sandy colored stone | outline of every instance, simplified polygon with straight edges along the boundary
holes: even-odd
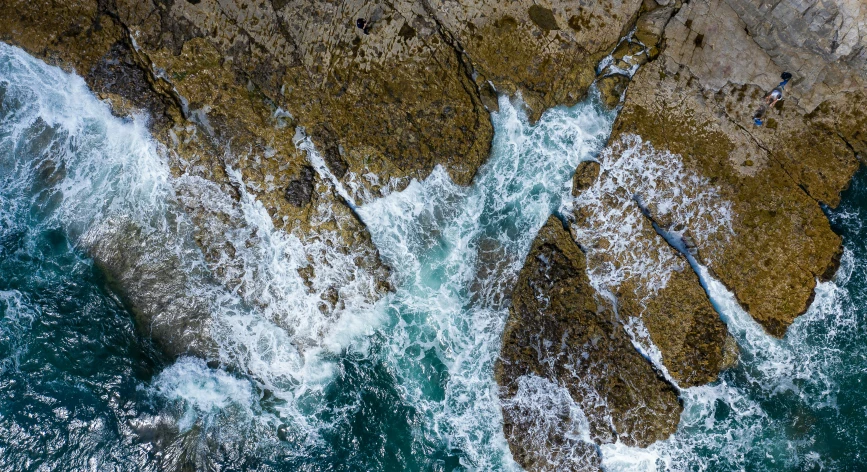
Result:
[[[114,43],[123,37],[123,30],[110,16],[110,8],[100,7],[97,1],[79,1],[60,2],[49,0],[4,0],[1,5],[4,13],[0,17],[0,40],[20,47],[45,59],[48,63],[60,66],[67,70],[74,70],[83,75],[87,74]]]
[[[514,415],[508,406],[510,397],[516,395],[519,377],[530,375],[546,378],[565,387],[587,416],[592,440],[598,444],[618,440],[630,445],[644,446],[666,437],[676,429],[681,409],[675,388],[657,373],[651,364],[635,350],[610,304],[593,289],[587,275],[585,257],[559,219],[551,217],[539,233],[527,258],[512,297],[509,320],[504,332],[501,358],[496,369],[498,381],[503,387],[505,430],[515,457],[527,470],[547,470],[542,458],[547,451],[529,450],[524,446],[531,438],[522,437],[521,423],[527,419]],[[563,470],[584,470],[581,464],[575,464],[561,457],[553,461]],[[598,461],[589,460],[584,466],[598,466]],[[556,443],[558,434],[552,433],[552,441]]]
[[[864,148],[863,122],[864,87],[854,86],[864,79],[864,60],[853,51],[822,51],[819,35],[808,27],[814,25],[819,11],[824,11],[841,34],[850,35],[849,43],[864,44],[863,34],[859,32],[857,42],[849,32],[849,2],[829,2],[803,21],[786,25],[802,35],[801,44],[793,44],[795,32],[781,33],[780,13],[796,6],[794,1],[783,2],[772,12],[760,12],[744,1],[695,0],[684,6],[669,23],[665,33],[666,48],[659,60],[644,67],[633,79],[610,142],[616,143],[623,134],[637,134],[657,147],[679,154],[691,170],[710,179],[721,189],[720,198],[733,202],[733,237],[712,238],[696,250],[700,260],[735,293],[742,305],[773,334],[781,337],[794,318],[805,311],[811,299],[816,280],[832,275],[840,249],[840,238],[833,233],[819,204],[834,206],[858,164],[854,153]],[[769,112],[766,127],[754,127],[751,117],[766,92],[776,84],[783,69],[796,75],[787,90],[786,100]],[[753,14],[772,22],[756,33],[749,27],[756,19]],[[829,74],[838,78],[833,89],[822,82]]]
[[[598,162],[594,161],[583,161],[577,166],[573,181],[572,196],[578,196],[582,192],[592,186],[599,176],[600,170],[600,166]]]
[[[606,0],[594,2],[575,2],[560,0],[541,2],[503,2],[496,0],[472,0],[457,2],[438,0],[430,0],[430,5],[439,21],[456,39],[463,51],[470,59],[478,75],[477,82],[489,80],[502,92],[513,94],[520,92],[529,106],[531,118],[535,120],[546,108],[560,104],[573,104],[583,98],[587,88],[595,78],[595,69],[600,59],[611,51],[628,28],[641,6],[641,0]]]

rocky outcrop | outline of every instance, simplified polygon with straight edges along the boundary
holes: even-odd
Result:
[[[618,312],[610,301],[596,291],[588,278],[586,258],[557,217],[551,217],[539,233],[526,260],[513,293],[509,319],[503,335],[503,348],[496,372],[498,382],[503,386],[504,430],[517,461],[528,470],[584,470],[599,464],[594,443],[620,441],[629,445],[645,446],[672,433],[678,424],[681,410],[675,387],[654,370],[653,365],[633,348]],[[566,414],[554,428],[540,428],[537,423],[546,417],[545,412],[533,411],[523,404],[520,397],[536,394],[535,400],[543,409],[545,395],[526,391],[534,377],[544,379],[565,390],[586,416],[588,431],[582,433],[578,420]],[[583,434],[587,436],[588,442],[574,441]]]
[[[859,2],[841,0],[820,3],[791,0],[770,3],[741,0],[650,1],[645,2],[635,30],[619,44],[599,81],[603,99],[610,107],[617,104],[627,81],[625,99],[608,144],[596,164],[583,163],[576,171],[569,222],[573,240],[581,249],[595,297],[607,300],[634,344],[669,373],[668,380],[684,387],[708,382],[737,359],[737,347],[714,312],[694,273],[674,248],[688,252],[731,289],[746,310],[773,335],[783,336],[788,325],[809,305],[816,282],[834,275],[841,242],[831,229],[821,207],[834,206],[858,165],[857,154],[866,152],[864,118],[867,36],[863,26],[867,12]],[[535,356],[524,345],[561,349],[568,344],[553,341],[532,343],[543,334],[565,332],[580,324],[552,313],[547,300],[560,300],[564,293],[587,293],[587,281],[567,277],[569,284],[541,286],[531,306],[516,296],[503,346],[504,364],[525,351],[521,364],[544,366],[530,373],[569,390],[569,399],[580,404],[583,398],[563,375],[552,370],[565,356]],[[527,410],[507,408],[551,397],[550,391],[521,402],[509,402],[516,389],[504,377],[506,431],[517,457],[531,469],[578,469],[565,454],[558,434],[569,435],[573,428],[568,420],[538,436],[549,440],[533,442],[518,432],[529,429]],[[751,119],[766,92],[776,85],[783,70],[796,76],[787,88],[786,101],[774,108],[763,127],[755,126]],[[540,233],[521,276],[522,284],[540,270],[533,260],[551,240],[550,228]],[[610,405],[600,410],[581,404],[588,416],[615,415]],[[588,313],[578,301],[556,311]],[[584,468],[595,469],[594,454],[583,454]],[[650,413],[643,421],[653,425],[660,417]],[[653,388],[647,397],[657,398]]]
[[[639,144],[637,138],[626,148],[611,147],[599,156],[598,176],[591,183],[580,166],[574,179],[573,191],[577,196],[573,203],[574,210],[570,216],[572,236],[586,254],[589,275],[596,289],[610,299],[634,341],[651,354],[658,348],[661,352],[661,362],[675,381],[685,387],[713,381],[722,366],[722,347],[726,338],[726,329],[706,297],[697,277],[690,268],[687,260],[658,235],[651,219],[647,218],[645,204],[651,202],[674,206],[682,201],[678,192],[682,186],[709,184],[670,161],[670,156],[660,155]],[[665,192],[666,184],[674,187]],[[722,211],[724,207],[708,209]]]
[[[480,88],[484,90],[489,80],[499,92],[511,95],[520,93],[530,109],[530,117],[534,120],[547,108],[560,104],[574,104],[582,97],[595,78],[595,69],[600,59],[608,54],[629,27],[641,4],[640,0],[606,0],[591,2],[577,2],[558,0],[547,2],[503,2],[496,0],[472,0],[459,2],[432,0],[430,4],[438,20],[457,41],[462,51],[470,60],[476,72],[475,79]]]
[[[245,262],[237,257],[240,242],[227,239],[219,231],[245,234],[238,212],[247,196],[262,204],[278,230],[295,235],[310,247],[324,245],[357,255],[348,270],[343,259],[307,254],[309,264],[298,273],[311,288],[321,273],[367,273],[378,289],[365,294],[372,302],[388,288],[388,273],[352,207],[401,187],[412,178],[424,178],[436,165],[443,165],[457,183],[468,184],[488,153],[492,134],[488,107],[496,107],[495,90],[522,94],[537,117],[545,107],[580,100],[593,80],[596,61],[612,48],[639,8],[639,0],[604,2],[591,7],[562,2],[553,3],[472,1],[452,2],[405,0],[387,2],[292,0],[144,0],[77,0],[61,3],[9,0],[2,4],[9,14],[0,21],[0,37],[65,68],[77,70],[101,97],[111,102],[118,115],[147,108],[153,135],[165,145],[174,175],[199,178],[216,185],[234,203],[217,207],[199,201],[203,192],[190,185],[179,185],[179,200],[195,222],[194,236],[215,275],[233,289]],[[326,313],[344,305],[340,288],[349,281],[340,279],[324,288]],[[156,337],[171,336],[172,326],[155,327],[156,310],[144,308],[137,311]],[[103,260],[106,270],[131,266],[121,261]],[[171,352],[182,352],[183,341],[166,339]],[[143,280],[143,274],[116,274],[115,280]],[[260,239],[251,233],[244,247],[256,246]],[[359,17],[367,21],[364,31],[355,25]]]
[[[400,0],[381,2],[306,0],[75,0],[67,2],[5,0],[0,37],[67,69],[76,69],[119,115],[147,107],[153,134],[164,144],[175,176],[207,182],[207,186],[177,185],[178,201],[194,223],[193,238],[216,278],[254,305],[272,299],[238,277],[246,268],[239,254],[260,243],[260,235],[248,229],[242,207],[251,201],[262,207],[278,232],[292,235],[311,248],[297,274],[315,298],[315,309],[332,316],[346,306],[340,288],[366,273],[365,297],[372,302],[388,290],[388,273],[353,207],[427,175],[439,164],[460,184],[468,184],[487,155],[492,133],[488,112],[496,107],[495,93],[522,94],[535,118],[547,107],[579,100],[596,77],[597,62],[613,50],[597,83],[608,106],[623,104],[609,143],[597,163],[583,163],[576,175],[567,232],[553,219],[538,236],[515,290],[497,378],[503,383],[506,432],[517,459],[530,469],[596,466],[595,444],[616,440],[641,446],[668,435],[677,424],[676,388],[710,382],[733,360],[735,348],[685,258],[660,233],[676,240],[732,290],[746,309],[777,337],[810,302],[816,279],[832,276],[841,245],[822,212],[822,205],[834,206],[867,147],[867,33],[864,28],[867,11],[859,0],[777,0],[605,0],[593,3],[474,0]],[[211,344],[192,333],[209,327],[208,314],[168,296],[189,282],[146,273],[126,239],[93,241],[93,254],[128,294],[144,324],[174,355],[190,350],[206,356]],[[752,126],[751,115],[784,70],[794,74],[784,102],[772,110],[764,127]],[[522,412],[532,411],[534,393],[559,401],[552,407],[563,421],[543,424],[541,442],[526,432],[535,427]],[[159,315],[165,309],[192,313],[188,330]],[[292,320],[278,313],[270,321],[292,332]],[[160,267],[172,273],[179,262],[168,257]],[[165,287],[156,299],[136,295]],[[367,20],[365,31],[354,26],[358,17]],[[319,280],[324,272],[350,275]],[[586,429],[586,441],[569,441]],[[120,231],[135,238],[135,228]]]
[[[626,101],[611,138],[612,146],[621,145],[626,136],[636,134],[659,150],[675,153],[687,169],[711,180],[719,191],[718,200],[732,202],[732,225],[729,237],[711,237],[697,247],[698,259],[735,293],[742,305],[773,335],[782,336],[793,319],[807,308],[817,279],[826,278],[833,272],[840,249],[840,239],[832,232],[820,205],[834,206],[858,164],[856,153],[865,151],[863,110],[865,87],[867,32],[861,31],[866,12],[854,2],[840,1],[815,5],[811,2],[785,1],[763,6],[744,0],[695,0],[683,6],[665,28],[665,49],[659,59],[639,71],[631,82]],[[782,71],[790,71],[796,77],[787,88],[786,101],[772,111],[765,127],[753,126],[751,117],[766,91],[775,86]],[[706,201],[683,205],[696,211]],[[665,226],[675,223],[660,215]],[[655,215],[667,212],[651,208]],[[685,225],[702,225],[696,220]]]

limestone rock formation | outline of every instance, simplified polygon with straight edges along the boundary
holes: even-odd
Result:
[[[695,0],[683,5],[665,29],[665,49],[659,59],[641,69],[631,82],[626,101],[611,138],[612,146],[618,146],[626,135],[636,134],[658,149],[676,154],[688,169],[713,181],[719,190],[718,199],[733,202],[731,237],[712,237],[697,248],[698,259],[734,292],[746,309],[773,334],[781,337],[794,318],[807,309],[817,278],[826,278],[833,272],[840,249],[840,240],[831,230],[820,205],[834,206],[858,164],[856,152],[865,152],[864,114],[867,33],[862,28],[866,12],[854,2],[840,1],[814,5],[810,2],[786,1],[763,5],[745,0]],[[787,88],[786,100],[772,111],[765,127],[753,126],[751,117],[767,90],[778,84],[781,71],[789,71],[796,77]]]
[[[641,5],[640,0],[603,0],[591,2],[578,2],[555,0],[548,2],[503,2],[496,0],[445,1],[435,0],[429,2],[438,20],[455,38],[477,72],[476,81],[483,88],[486,81],[491,81],[499,92],[510,94],[520,92],[531,111],[531,117],[534,121],[544,109],[560,104],[573,104],[582,98],[587,88],[595,79],[595,69],[600,59],[609,53],[628,28]]]
[[[340,290],[351,281],[372,302],[388,290],[389,274],[354,207],[426,176],[439,164],[460,184],[468,184],[488,154],[493,131],[487,114],[496,107],[496,93],[521,94],[536,118],[546,107],[577,102],[595,80],[608,107],[623,106],[600,161],[579,166],[567,212],[568,231],[554,218],[540,231],[515,290],[497,375],[504,388],[505,430],[516,459],[531,470],[591,469],[599,465],[594,444],[616,440],[643,446],[674,431],[680,410],[676,388],[711,382],[733,359],[736,349],[686,260],[660,232],[676,240],[734,292],[741,304],[772,334],[780,336],[809,303],[817,280],[832,276],[841,246],[821,209],[835,204],[867,148],[867,9],[861,0],[606,0],[594,1],[398,0],[386,2],[303,0],[3,0],[0,38],[81,75],[121,115],[146,108],[154,136],[162,144],[176,179],[176,200],[193,222],[192,237],[214,278],[253,305],[266,303],[274,295],[244,279],[246,253],[257,247],[268,224],[249,228],[250,208],[266,212],[276,234],[293,236],[305,248],[297,272],[312,299],[309,308],[337,317],[347,302]],[[211,320],[196,300],[179,300],[166,294],[184,290],[189,280],[171,277],[179,262],[169,257],[147,268],[124,239],[90,241],[89,249],[134,305],[142,323],[169,353],[209,355]],[[784,70],[795,76],[763,127],[753,126],[751,116]],[[269,321],[292,332],[292,319],[278,309]],[[118,222],[117,233],[135,239],[139,231]],[[542,425],[528,415],[540,407],[549,408]],[[354,25],[359,17],[368,23],[364,31]]]
[[[609,301],[596,292],[587,276],[587,260],[559,219],[551,217],[539,233],[526,260],[513,294],[510,315],[503,337],[503,348],[496,376],[503,389],[505,432],[517,461],[528,470],[584,470],[598,463],[593,442],[602,443],[618,440],[630,445],[645,446],[672,433],[678,424],[681,408],[678,402],[676,389],[655,370],[652,364],[634,349],[618,313]],[[521,396],[534,394],[537,402],[544,397],[526,391],[533,377],[545,379],[564,389],[585,414],[590,442],[576,442],[568,438],[581,428],[567,415],[557,424],[541,429],[537,423],[546,416],[544,412],[522,410]]]
[[[199,200],[203,194],[195,185],[178,185],[178,198],[194,222],[194,237],[215,276],[233,290],[244,264],[237,250],[258,245],[258,235],[248,234],[245,244],[225,238],[220,231],[246,235],[241,208],[248,197],[264,206],[277,230],[294,235],[309,247],[324,245],[339,249],[341,256],[306,255],[310,263],[298,271],[309,287],[325,273],[364,274],[376,289],[364,291],[371,303],[388,289],[388,273],[353,207],[406,185],[411,178],[424,178],[436,165],[443,165],[457,183],[468,184],[489,152],[492,130],[486,106],[496,107],[495,91],[523,94],[536,116],[549,106],[580,100],[594,78],[596,61],[613,47],[639,8],[639,0],[608,2],[582,7],[564,1],[542,6],[526,0],[505,5],[489,1],[442,2],[423,0],[384,2],[305,0],[106,0],[76,0],[64,2],[6,0],[0,27],[0,38],[84,76],[94,91],[111,103],[118,115],[147,109],[152,133],[164,146],[175,177],[203,178],[234,202],[213,206]],[[330,312],[344,305],[340,290],[349,280],[329,280],[323,310]],[[152,306],[136,310],[155,337],[172,337],[172,327],[153,325],[159,314]],[[97,248],[117,246],[107,241],[93,250],[105,269],[132,267]],[[163,339],[173,353],[183,352],[184,341]],[[116,281],[148,279],[132,273],[115,275]],[[353,270],[344,269],[344,257],[351,251]],[[364,31],[355,25],[359,17],[368,23]],[[185,282],[156,280],[179,288]]]
[[[794,318],[807,309],[816,281],[834,275],[841,241],[831,230],[821,206],[835,206],[865,150],[865,92],[867,31],[863,26],[867,12],[858,2],[840,0],[817,3],[792,0],[771,3],[739,0],[650,1],[645,2],[632,33],[619,44],[598,84],[608,106],[616,105],[627,74],[642,66],[631,79],[609,143],[596,164],[581,164],[575,174],[570,219],[572,238],[581,249],[595,297],[605,296],[632,340],[682,387],[711,382],[720,370],[735,363],[738,349],[708,302],[695,274],[670,245],[679,244],[733,291],[745,309],[772,334],[781,337]],[[549,313],[545,300],[558,300],[563,292],[585,293],[587,282],[573,280],[568,284],[540,290],[530,311],[539,317],[528,323],[527,304],[517,295],[503,343],[504,364],[519,355],[523,346],[558,346],[557,342],[532,342],[557,329],[541,323],[543,319],[566,331],[578,324]],[[532,469],[575,468],[556,434],[574,433],[571,419],[544,431],[534,443],[518,432],[529,427],[525,410],[509,407],[533,402],[504,401],[507,434],[516,457]],[[776,85],[783,70],[796,76],[786,89],[786,100],[774,108],[763,127],[754,126],[752,117],[766,92]],[[548,228],[540,234],[521,276],[521,283],[540,270],[533,260],[552,237]],[[547,356],[551,361],[531,374],[574,390],[574,386],[550,369],[562,358]],[[595,469],[593,454],[583,453],[584,466]],[[507,399],[516,389],[503,377]],[[536,401],[553,396],[548,390],[535,396]],[[582,313],[576,301],[567,312]],[[580,403],[582,397],[570,392],[567,396]],[[527,350],[526,365],[536,365]],[[603,413],[585,408],[593,417]],[[653,425],[653,414],[644,419]]]
[[[573,181],[574,211],[570,216],[573,238],[586,254],[589,276],[597,291],[609,297],[634,341],[650,352],[657,347],[661,352],[661,362],[679,385],[685,387],[713,381],[721,367],[726,330],[707,298],[688,262],[658,234],[651,220],[645,216],[647,201],[675,205],[682,202],[676,192],[682,187],[696,184],[709,185],[707,181],[696,181],[696,176],[671,163],[668,158],[632,142],[630,147],[608,149],[599,156],[598,175],[594,181],[588,183],[586,167],[580,166]],[[666,184],[674,187],[671,192],[660,191]]]

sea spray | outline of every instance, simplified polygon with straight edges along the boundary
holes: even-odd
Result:
[[[470,188],[455,187],[442,168],[379,201],[361,194],[355,181],[344,181],[385,258],[394,266],[395,293],[370,306],[371,279],[343,264],[353,256],[336,253],[327,233],[315,240],[276,231],[252,191],[233,201],[215,184],[190,175],[172,178],[141,117],[119,120],[87,91],[82,81],[4,45],[0,49],[0,330],[0,470],[180,470],[186,467],[262,470],[488,470],[514,467],[504,440],[493,368],[508,307],[508,293],[536,232],[553,208],[572,214],[569,177],[579,161],[593,158],[606,139],[613,117],[587,104],[548,112],[531,127],[516,106],[501,98],[493,154]],[[865,191],[855,182],[844,210],[831,216],[848,245],[836,280],[818,285],[814,304],[781,341],[766,339],[744,311],[730,313],[742,350],[741,362],[714,384],[682,390],[685,408],[677,434],[644,450],[617,443],[601,447],[607,470],[856,470],[861,463],[858,445],[864,443],[865,297],[863,230]],[[207,334],[203,352],[217,352],[214,360],[164,358],[136,328],[123,302],[105,287],[110,283],[82,252],[93,253],[102,243],[110,254],[124,253],[186,276],[177,281],[153,278],[168,295],[157,299],[172,310],[202,314],[205,330],[191,329],[191,340]],[[585,445],[582,415],[558,384],[527,377],[520,397],[501,406],[526,413],[541,437],[560,425],[550,413],[569,418],[569,439]],[[190,236],[204,227],[215,243],[243,250],[240,259],[207,256]],[[618,164],[640,180],[654,166],[638,153]],[[701,213],[683,219],[697,239],[703,215],[712,223],[725,213]],[[322,268],[299,293],[297,271]],[[320,296],[334,286],[342,288],[342,307]],[[325,193],[339,191],[325,175],[317,181]],[[647,183],[679,174],[663,167]],[[231,171],[233,186],[248,189],[239,173]],[[324,206],[315,218],[327,221],[331,209]],[[652,193],[644,193],[644,204],[653,205]],[[124,244],[123,235],[143,237]],[[627,191],[623,203],[636,204]]]
[[[709,181],[685,167],[679,156],[666,151],[659,151],[638,136],[626,134],[610,145],[599,156],[599,178],[577,196],[563,199],[560,211],[570,219],[573,237],[587,255],[588,275],[595,290],[617,309],[620,288],[628,283],[642,306],[666,287],[673,273],[688,269],[686,262],[656,235],[645,213],[650,210],[675,226],[691,225],[695,230],[700,244],[710,237],[728,237],[731,233],[731,204],[723,199],[718,191]],[[671,384],[677,386],[677,382],[668,371],[661,351],[654,343],[642,316],[643,312],[634,317],[620,319],[636,350],[651,362]]]
[[[470,189],[454,186],[443,169],[438,168],[423,182],[411,182],[405,190],[358,208],[385,260],[395,269],[398,289],[390,305],[391,320],[388,361],[396,367],[410,404],[417,405],[429,420],[424,426],[425,430],[446,440],[450,446],[463,452],[462,465],[479,470],[515,468],[502,435],[502,423],[493,371],[508,310],[508,297],[535,235],[571,187],[571,176],[580,161],[593,158],[603,144],[613,118],[589,102],[570,109],[558,108],[547,111],[535,125],[530,125],[520,106],[501,96],[500,111],[491,115],[496,132],[490,161],[481,168]]]
[[[184,326],[175,344],[179,352],[201,339],[197,354],[219,361],[211,364],[184,358],[174,362],[143,387],[160,411],[139,414],[124,441],[151,441],[151,451],[162,466],[207,465],[201,458],[210,454],[234,464],[244,460],[240,450],[252,446],[250,455],[273,458],[286,467],[306,467],[323,460],[367,469],[396,459],[409,468],[441,467],[457,455],[466,466],[482,469],[504,467],[512,463],[502,434],[496,387],[492,374],[507,306],[507,294],[538,228],[558,204],[576,164],[601,148],[612,120],[589,103],[570,109],[551,110],[532,128],[519,108],[504,98],[494,119],[500,130],[492,158],[469,189],[453,185],[442,168],[404,191],[358,209],[386,258],[396,267],[397,292],[375,307],[368,302],[375,285],[366,274],[352,270],[352,255],[334,251],[327,231],[308,239],[275,231],[266,211],[235,169],[226,170],[240,200],[229,199],[218,185],[188,174],[172,178],[159,147],[148,137],[142,117],[125,122],[111,116],[107,106],[93,99],[80,79],[39,63],[13,48],[4,48],[5,59],[15,63],[3,76],[26,75],[15,82],[31,103],[41,103],[43,90],[53,93],[51,106],[29,110],[13,103],[8,109],[51,123],[53,136],[46,147],[6,154],[7,163],[20,171],[9,180],[25,187],[44,174],[44,206],[33,206],[31,195],[9,194],[13,201],[43,210],[31,224],[62,229],[119,279],[121,287],[143,290],[145,300],[170,309],[155,313],[145,332],[177,337],[171,326]],[[347,442],[342,439],[360,423],[371,421],[390,436],[412,438],[377,446],[379,434]],[[343,194],[309,143],[305,150],[324,178],[317,184]],[[323,307],[323,290],[337,286],[342,305]],[[48,77],[40,89],[24,90],[37,81],[25,74],[35,71]],[[411,419],[408,430],[387,419],[395,413]],[[305,285],[297,272],[312,266],[314,277]],[[14,147],[24,136],[15,127],[6,143]],[[27,167],[29,162],[50,164],[40,175]],[[233,444],[226,452],[212,449],[216,444]],[[388,317],[387,327],[377,331],[383,313]],[[231,251],[202,251],[198,244]],[[66,148],[59,158],[47,149]],[[255,445],[236,438],[259,437]],[[368,417],[367,410],[380,411],[379,417]],[[153,276],[146,271],[155,266],[161,270]]]
[[[861,397],[857,390],[843,391],[842,383],[864,372],[857,362],[846,365],[843,358],[863,358],[863,349],[849,345],[853,334],[859,330],[855,323],[863,314],[861,304],[853,299],[845,287],[851,283],[853,268],[858,266],[852,248],[846,247],[835,280],[817,284],[815,300],[808,311],[794,322],[784,339],[773,338],[738,304],[733,294],[711,275],[707,269],[688,255],[711,299],[739,346],[741,354],[738,364],[722,374],[717,383],[681,390],[684,408],[678,431],[670,438],[643,449],[631,448],[620,444],[602,445],[605,470],[618,471],[756,470],[829,470],[846,469],[846,447],[836,443],[831,448],[822,435],[850,435],[850,402],[839,397]],[[846,425],[841,431],[834,423]]]
[[[360,334],[369,333],[378,323],[373,303],[377,290],[375,278],[354,266],[355,255],[332,250],[329,232],[306,239],[276,231],[262,204],[246,192],[239,173],[227,170],[241,191],[241,201],[233,201],[217,185],[195,176],[172,177],[161,148],[149,138],[142,115],[126,121],[113,117],[107,105],[95,99],[80,78],[47,66],[18,50],[3,44],[0,48],[3,106],[0,164],[5,208],[1,219],[41,231],[61,230],[106,270],[141,316],[142,328],[171,353],[194,353],[251,376],[257,388],[279,399],[272,407],[300,434],[316,434],[318,420],[300,412],[296,401],[320,390],[331,374],[333,362],[321,353],[342,351]],[[217,249],[216,256],[204,254],[194,239],[202,228]],[[341,306],[325,305],[323,291],[338,285]],[[317,270],[305,283],[297,269],[313,264]],[[191,389],[198,381],[196,376],[189,377]],[[185,424],[192,421],[187,413],[180,421]],[[218,381],[230,379],[213,371]],[[305,411],[318,410],[307,401]],[[241,408],[238,414],[248,414],[252,408]],[[235,257],[226,257],[228,247]]]

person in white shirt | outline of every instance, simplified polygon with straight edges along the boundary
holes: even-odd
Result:
[[[765,102],[756,112],[753,117],[755,126],[761,126],[764,124],[763,117],[768,110],[774,107],[777,102],[782,99],[784,88],[788,82],[792,78],[792,74],[785,72],[781,75],[783,81],[763,98]]]

